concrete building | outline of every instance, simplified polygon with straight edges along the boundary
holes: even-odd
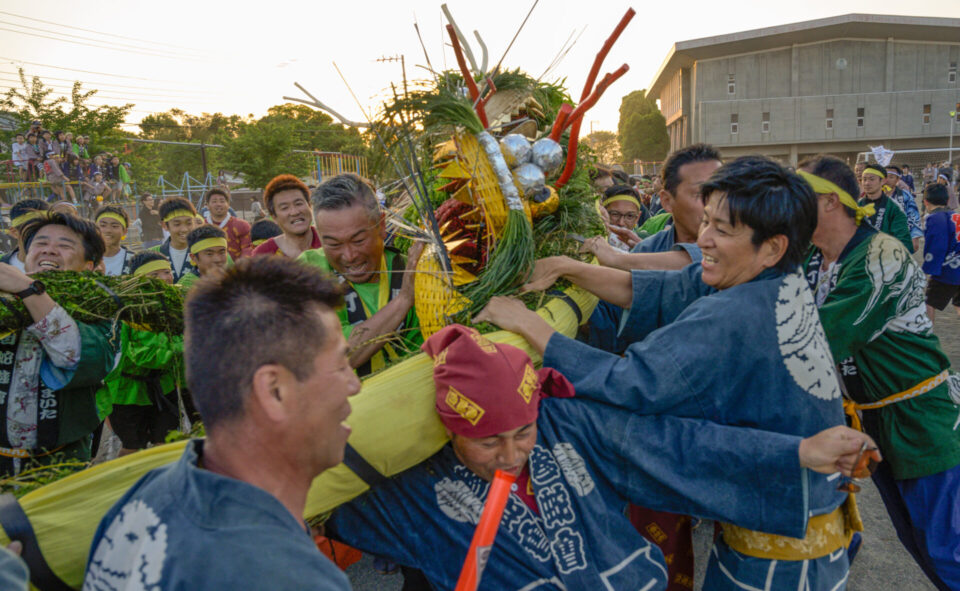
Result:
[[[707,142],[719,148],[726,158],[759,153],[795,163],[804,156],[824,152],[855,159],[855,155],[879,144],[893,150],[944,148],[948,145],[952,118],[956,134],[960,136],[960,88],[958,68],[960,61],[960,19],[851,14],[676,43],[669,52],[647,92],[658,100],[668,127],[672,149],[697,142]],[[954,159],[960,154],[955,136]]]

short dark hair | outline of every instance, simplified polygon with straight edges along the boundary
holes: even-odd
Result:
[[[313,360],[329,338],[316,309],[334,310],[342,301],[340,287],[319,269],[282,257],[263,256],[242,259],[219,279],[202,279],[193,287],[186,301],[184,354],[188,386],[206,427],[209,431],[226,421],[243,414],[245,402],[250,392],[254,373],[264,364],[278,364],[286,368],[303,382],[313,373]],[[224,354],[224,343],[230,343],[230,354]]]
[[[928,183],[924,189],[924,200],[933,205],[940,206],[947,206],[949,199],[949,193],[946,185],[942,185],[937,183]]]
[[[50,212],[45,216],[34,219],[24,225],[20,230],[21,242],[24,246],[24,254],[28,253],[30,245],[39,230],[48,225],[60,225],[65,226],[80,235],[83,241],[84,251],[84,260],[91,262],[95,265],[99,264],[103,257],[105,250],[105,244],[96,226],[92,221],[61,212]]]
[[[113,213],[120,216],[124,219],[126,227],[129,227],[130,220],[128,215],[122,207],[113,205],[105,205],[97,211],[94,217],[95,222],[99,218],[101,214],[106,213]]]
[[[140,200],[141,204],[146,198],[150,197],[154,197],[153,194],[149,193],[150,192],[146,192],[142,194],[141,193]]]
[[[811,174],[820,177],[833,183],[845,191],[854,199],[858,198],[860,189],[856,176],[850,167],[843,161],[835,157],[827,155],[818,155],[799,163],[798,168],[805,169]],[[852,218],[856,218],[856,212],[848,206],[842,204],[846,213]]]
[[[885,177],[887,176],[887,169],[883,165],[876,163],[869,163],[865,165],[864,171],[869,170],[867,169],[872,169],[880,173]]]
[[[895,165],[891,165],[886,167],[888,174],[892,171],[895,172],[897,176],[902,176],[902,169],[898,166]]]
[[[273,178],[267,185],[264,190],[263,197],[263,202],[268,211],[271,215],[275,214],[273,206],[273,199],[277,193],[288,190],[299,190],[303,195],[306,201],[310,202],[310,193],[308,188],[300,179],[293,175],[287,174],[282,174]]]
[[[207,238],[226,238],[225,232],[220,228],[216,226],[208,224],[205,224],[190,231],[187,236],[188,250],[196,243]]]
[[[252,241],[261,240],[265,240],[282,234],[282,230],[276,222],[268,219],[263,219],[258,221],[257,221],[251,226],[250,237]]]
[[[11,221],[16,218],[24,214],[34,211],[46,211],[50,209],[50,204],[43,200],[30,198],[21,200],[12,205],[9,214]]]
[[[317,187],[312,196],[313,205],[316,212],[340,210],[359,205],[366,209],[372,218],[379,216],[380,209],[375,190],[368,181],[353,173],[347,173],[334,176],[327,180]]]
[[[230,192],[226,189],[221,187],[213,187],[206,192],[204,196],[203,203],[208,204],[211,197],[218,194],[223,196],[228,203],[229,204],[231,200]]]
[[[629,195],[635,198],[639,201],[639,194],[637,190],[630,186],[626,185],[613,185],[605,190],[604,197],[606,199],[620,195]]]
[[[177,210],[186,210],[191,212],[195,217],[196,213],[196,210],[190,201],[181,197],[169,197],[160,204],[158,211],[161,222],[171,213]]]
[[[619,184],[629,184],[630,180],[628,175],[624,171],[613,169],[611,174],[615,181]]]
[[[757,247],[771,237],[782,234],[788,238],[788,247],[775,267],[782,272],[792,271],[802,262],[809,248],[811,238],[817,224],[817,202],[814,192],[806,181],[769,158],[758,156],[747,156],[736,159],[717,170],[712,177],[701,186],[701,197],[705,204],[713,193],[722,193],[729,209],[731,223],[735,225],[742,223],[752,229],[752,243]]]
[[[720,154],[713,146],[702,143],[698,143],[679,149],[670,154],[665,162],[661,173],[662,177],[663,187],[668,193],[673,194],[682,181],[679,175],[680,167],[691,163],[715,161],[722,162]]]
[[[149,250],[145,250],[135,254],[131,259],[130,265],[130,269],[134,271],[145,264],[157,260],[169,262],[169,259],[160,252]]]

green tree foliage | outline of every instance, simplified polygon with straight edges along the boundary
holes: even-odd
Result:
[[[669,139],[666,129],[665,119],[657,107],[654,99],[647,97],[645,89],[632,92],[622,98],[618,128],[618,138],[621,152],[624,160],[631,161],[637,159],[647,161],[659,161],[665,158],[669,150]]]
[[[45,86],[39,76],[28,78],[21,67],[18,71],[20,88],[10,88],[0,100],[0,108],[14,115],[20,124],[15,132],[4,132],[3,143],[8,146],[16,132],[25,132],[33,120],[40,120],[44,129],[69,131],[91,136],[91,146],[96,150],[115,150],[122,146],[124,134],[120,130],[120,126],[134,105],[91,107],[89,103],[96,96],[97,90],[83,90],[81,82],[74,82],[69,99],[65,97],[51,98],[55,92],[52,88]]]
[[[248,187],[263,188],[275,175],[287,173],[302,177],[310,176],[313,168],[313,158],[308,154],[297,154],[293,150],[316,150],[366,156],[368,149],[363,137],[357,130],[334,123],[330,116],[306,106],[287,103],[269,108],[267,115],[255,121],[241,122],[233,139],[225,142],[226,147],[217,153],[222,168],[243,174]]]
[[[608,164],[614,164],[622,161],[620,147],[618,141],[617,134],[609,131],[597,131],[586,136],[584,140],[593,150],[601,163]]]

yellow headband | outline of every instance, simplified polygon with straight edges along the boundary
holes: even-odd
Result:
[[[267,241],[267,239],[260,239],[256,240],[252,240],[251,245],[255,247]]]
[[[190,247],[190,254],[196,254],[203,250],[216,247],[227,247],[227,241],[225,238],[215,237],[200,240]]]
[[[150,261],[140,266],[134,270],[134,276],[142,276],[156,271],[167,270],[172,270],[169,261],[157,259],[157,260]]]
[[[163,218],[163,222],[166,223],[177,217],[187,217],[192,218],[196,215],[194,213],[188,210],[182,209],[178,209],[171,212]]]
[[[621,194],[606,199],[602,201],[602,205],[605,207],[614,202],[623,201],[627,201],[636,205],[638,209],[641,209],[640,201],[633,196],[626,194]]]
[[[11,227],[18,227],[23,224],[34,219],[44,217],[47,215],[46,212],[40,211],[32,211],[18,216],[11,220]]]
[[[886,175],[875,169],[871,168],[866,168],[863,173],[864,174],[870,174],[878,177],[882,179],[886,179]]]
[[[127,227],[127,223],[125,219],[120,215],[109,211],[100,214],[97,216],[96,221],[99,221],[99,219],[104,218],[112,219],[120,223],[125,230]]]
[[[869,217],[873,216],[875,212],[875,208],[872,203],[861,207],[852,196],[834,183],[828,180],[799,169],[797,172],[811,187],[816,194],[836,194],[843,205],[855,211],[856,215],[856,224],[859,225],[864,217]]]

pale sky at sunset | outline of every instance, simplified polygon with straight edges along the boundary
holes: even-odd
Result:
[[[353,120],[364,119],[332,65],[335,60],[366,107],[372,107],[392,80],[401,83],[400,63],[376,63],[378,57],[405,54],[408,78],[425,78],[428,73],[416,65],[426,63],[413,26],[417,21],[434,68],[456,67],[451,50],[444,50],[439,0],[379,1],[190,1],[134,2],[118,0],[0,0],[0,90],[12,86],[18,64],[66,93],[73,79],[100,90],[94,104],[137,103],[128,120],[133,123],[147,114],[178,107],[190,112],[216,112],[260,115],[287,96],[301,96],[293,84],[297,80],[321,100]],[[960,18],[959,0],[810,0],[802,2],[690,1],[682,2],[634,2],[637,14],[605,62],[601,75],[627,62],[631,68],[587,116],[595,129],[616,130],[620,96],[648,86],[673,42],[856,12]],[[537,77],[547,68],[571,33],[583,31],[578,42],[546,80],[564,77],[576,99],[596,52],[631,3],[610,0],[541,0],[503,63],[508,68],[520,67]],[[499,60],[533,1],[451,0],[447,4],[480,60],[480,49],[471,31],[478,30],[488,47],[490,65]]]

